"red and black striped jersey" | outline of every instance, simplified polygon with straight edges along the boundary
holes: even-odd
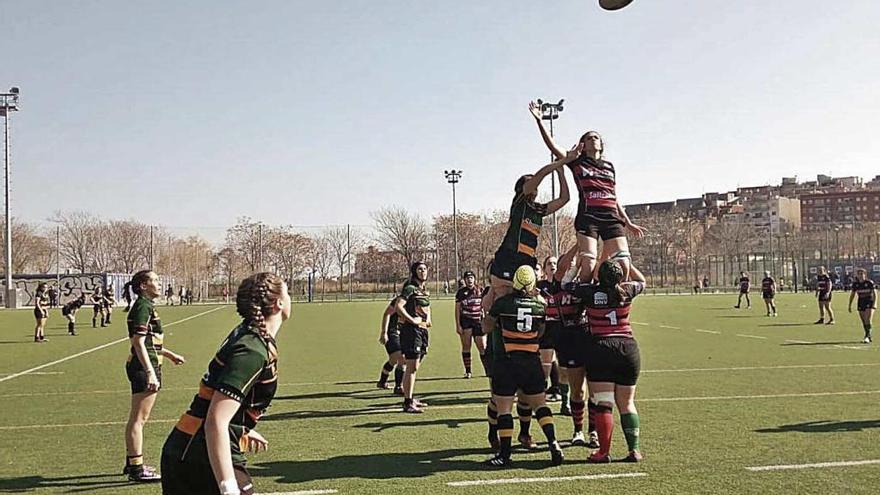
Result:
[[[585,331],[588,324],[586,308],[582,300],[569,291],[563,289],[557,294],[556,299],[560,314],[560,319],[564,328],[571,329],[582,329]]]
[[[739,280],[739,285],[741,290],[746,290],[750,289],[750,281],[749,277],[741,277]]]
[[[775,280],[771,277],[766,277],[762,279],[762,292],[775,292],[776,285]]]
[[[854,281],[852,285],[852,292],[857,294],[859,301],[870,301],[874,300],[875,283],[871,280],[867,280],[863,281]]]
[[[465,286],[456,291],[456,302],[460,304],[460,309],[459,318],[463,320],[474,320],[479,321],[482,317],[482,302],[481,291],[479,287],[475,286],[471,288]]]
[[[580,198],[580,210],[582,211],[591,207],[617,208],[616,190],[616,176],[613,164],[602,159],[597,160],[583,155],[568,165],[572,172],[578,187]]]
[[[572,294],[582,299],[583,303],[586,307],[586,313],[589,325],[589,333],[595,337],[621,337],[632,338],[633,334],[629,319],[632,299],[641,294],[645,286],[643,282],[633,282],[620,283],[623,293],[623,300],[618,300],[617,294],[611,294],[609,289],[595,284],[581,284],[571,288]]]
[[[821,274],[817,276],[817,280],[816,291],[825,294],[831,292],[832,286],[831,280],[829,276]]]

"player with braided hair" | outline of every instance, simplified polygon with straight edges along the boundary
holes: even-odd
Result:
[[[244,451],[257,452],[268,449],[268,441],[254,429],[274,397],[277,387],[277,352],[276,338],[281,326],[291,315],[291,300],[286,283],[275,274],[265,272],[255,274],[241,282],[236,297],[236,309],[242,320],[228,335],[213,358],[186,413],[181,417],[164,444],[162,456],[163,495],[201,494],[244,495],[253,494],[255,489],[245,465]]]
[[[629,266],[631,281],[625,281],[625,269],[615,260],[606,260],[598,268],[598,284],[570,284],[567,290],[585,303],[590,332],[585,347],[585,357],[589,389],[595,404],[595,419],[600,449],[588,458],[588,462],[597,463],[611,462],[610,451],[614,420],[612,415],[613,405],[617,405],[629,452],[625,462],[639,462],[642,458],[639,445],[640,420],[634,404],[635,389],[640,369],[640,358],[638,345],[634,337],[629,318],[632,300],[644,291],[645,278],[635,266]]]
[[[131,387],[131,409],[125,432],[125,439],[127,454],[125,467],[123,472],[133,482],[157,482],[161,478],[154,468],[144,465],[143,458],[143,428],[155,403],[161,384],[163,356],[169,358],[174,364],[179,365],[185,362],[185,358],[164,347],[163,343],[164,337],[160,319],[154,307],[153,301],[161,295],[161,287],[156,274],[149,270],[144,270],[133,275],[131,283],[132,290],[139,296],[128,313],[127,324],[131,347],[126,366],[126,371]]]

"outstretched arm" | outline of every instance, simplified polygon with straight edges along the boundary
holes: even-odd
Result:
[[[565,156],[565,152],[557,146],[552,137],[550,136],[543,123],[542,116],[542,111],[540,107],[536,102],[533,101],[529,103],[529,109],[537,124],[543,140],[546,146],[557,159],[561,159]]]
[[[562,168],[558,168],[555,170],[560,186],[560,193],[559,197],[554,199],[547,204],[547,214],[551,214],[557,211],[567,204],[570,198],[569,188]]]
[[[644,275],[638,268],[633,265],[630,265],[629,276],[630,274],[630,280],[639,282],[646,283],[646,279]]]
[[[617,207],[619,216],[624,220],[625,227],[637,237],[635,238],[640,238],[644,236],[647,231],[644,227],[634,224],[628,216],[624,208],[618,202]]]
[[[556,170],[560,170],[565,165],[577,159],[583,149],[583,145],[578,145],[561,158],[544,166],[535,173],[523,186],[523,194],[527,195],[536,192],[539,185],[547,175]],[[564,183],[564,175],[562,181]]]

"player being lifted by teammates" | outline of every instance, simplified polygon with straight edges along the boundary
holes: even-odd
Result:
[[[579,155],[567,162],[579,192],[579,202],[575,223],[579,256],[587,259],[580,263],[580,280],[593,280],[598,254],[598,238],[603,240],[603,248],[602,259],[616,256],[625,262],[625,272],[629,264],[629,249],[626,231],[628,230],[637,237],[643,237],[645,229],[631,221],[622,206],[618,203],[616,193],[616,173],[613,164],[604,159],[604,142],[597,132],[589,131],[581,137],[576,148]],[[556,145],[544,126],[542,118],[542,109],[534,102],[530,102],[529,109],[537,124],[543,140],[548,149],[559,159],[566,157],[566,153]]]
[[[867,277],[866,269],[860,268],[856,272],[856,281],[853,282],[851,295],[849,301],[849,312],[852,312],[852,305],[854,297],[858,296],[857,308],[864,331],[863,343],[870,343],[872,340],[872,320],[873,314],[876,309],[876,288],[874,282]]]
[[[610,450],[614,423],[612,406],[617,405],[629,453],[624,462],[637,462],[642,459],[639,442],[640,421],[634,402],[636,385],[640,370],[639,347],[634,337],[629,318],[633,299],[644,291],[645,278],[637,268],[630,266],[631,281],[626,281],[623,268],[617,260],[611,259],[603,262],[598,269],[598,284],[579,284],[571,289],[573,295],[582,299],[586,307],[591,336],[587,339],[585,356],[589,388],[596,405],[595,419],[600,449],[588,458],[588,462],[597,463],[611,462]]]
[[[522,265],[533,267],[537,265],[536,252],[544,217],[562,208],[569,201],[569,191],[561,167],[578,158],[582,146],[578,146],[562,158],[543,167],[536,173],[521,176],[516,182],[514,188],[515,195],[510,208],[509,222],[507,230],[500,246],[494,255],[490,268],[490,287],[482,302],[484,310],[491,308],[494,300],[512,292],[511,282],[514,272]],[[560,196],[545,204],[535,202],[539,185],[546,176],[555,171],[560,182]],[[493,330],[483,325],[483,334],[487,334]]]
[[[379,341],[385,348],[388,358],[383,365],[377,385],[378,388],[383,389],[389,388],[387,384],[389,375],[393,370],[395,385],[393,391],[394,395],[404,395],[401,386],[405,368],[405,360],[401,351],[400,333],[396,305],[397,296],[394,296],[384,311],[381,323]]]
[[[484,371],[486,370],[486,339],[482,331],[481,323],[483,318],[482,297],[482,290],[476,283],[476,275],[471,271],[465,271],[463,275],[464,284],[455,294],[455,315],[456,331],[461,341],[461,355],[466,378],[472,378],[472,342],[476,345]]]
[[[771,275],[769,271],[765,271],[762,281],[762,296],[767,312],[766,316],[771,317],[769,316],[777,317],[777,309],[775,303],[776,284],[775,280]]]
[[[426,405],[415,399],[413,394],[416,380],[416,373],[421,362],[427,353],[429,342],[428,330],[431,326],[430,300],[429,293],[425,285],[428,274],[428,266],[422,262],[414,262],[410,268],[410,279],[405,282],[400,294],[395,301],[395,305],[400,325],[400,335],[401,349],[406,362],[402,386],[404,396],[403,409],[404,413],[423,413],[422,408]]]
[[[827,311],[829,319],[826,324],[830,325],[834,325],[834,315],[830,305],[832,298],[832,282],[824,266],[819,266],[818,271],[816,285],[816,293],[819,309],[819,319],[813,324],[823,324],[825,317]]]
[[[512,282],[513,291],[495,300],[484,320],[484,328],[492,328],[492,396],[497,409],[497,425],[500,445],[498,453],[485,462],[492,467],[508,467],[511,462],[513,427],[512,407],[518,389],[522,391],[522,399],[530,405],[547,439],[553,466],[563,463],[564,455],[556,439],[552,413],[546,404],[544,389],[545,380],[539,353],[539,339],[544,330],[545,301],[536,291],[536,276],[532,266],[523,265],[515,271]]]
[[[750,282],[749,276],[747,272],[743,271],[738,281],[739,289],[738,302],[733,308],[740,309],[743,296],[745,296],[746,301],[747,305],[747,309],[751,309],[751,305],[749,292],[751,287]]]

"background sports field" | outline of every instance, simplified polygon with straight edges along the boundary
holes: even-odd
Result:
[[[544,490],[552,494],[612,493],[877,493],[880,476],[880,386],[875,378],[880,368],[878,346],[859,344],[862,334],[856,316],[845,312],[844,294],[836,294],[837,326],[811,326],[817,312],[810,296],[783,294],[779,297],[780,318],[764,318],[762,308],[732,310],[735,296],[644,296],[633,314],[643,356],[643,372],[638,394],[645,462],[637,464],[585,465],[587,449],[567,447],[565,465],[551,469],[546,451],[514,453],[515,469],[494,472],[479,464],[487,455],[484,415],[487,384],[485,378],[463,380],[458,345],[452,326],[451,301],[437,302],[429,357],[424,365],[416,394],[431,405],[425,415],[404,415],[398,411],[398,400],[372,386],[385,353],[375,340],[382,303],[299,305],[279,336],[281,386],[269,414],[258,428],[270,442],[269,452],[249,457],[260,493],[336,490],[341,494],[368,493],[473,494]],[[118,311],[112,328],[94,329],[80,323],[80,337],[68,337],[60,313],[53,309],[48,325],[49,344],[30,343],[33,321],[30,311],[0,313],[0,492],[158,494],[159,486],[130,486],[120,474],[124,458],[122,433],[130,396],[122,367],[128,348],[123,341],[18,377],[14,374],[125,338],[124,314]],[[157,464],[163,439],[189,402],[216,346],[237,320],[231,307],[160,308],[169,347],[187,356],[186,366],[165,368],[165,385],[146,431],[146,461]],[[581,477],[526,485],[488,484],[492,479]],[[559,436],[567,442],[571,435],[570,418],[557,416]],[[868,463],[783,469],[779,466],[872,460]],[[626,454],[620,429],[615,432],[615,457]],[[759,466],[778,466],[764,471],[747,470]],[[625,475],[618,477],[582,478],[595,475]],[[469,485],[448,485],[459,481],[475,481]]]

